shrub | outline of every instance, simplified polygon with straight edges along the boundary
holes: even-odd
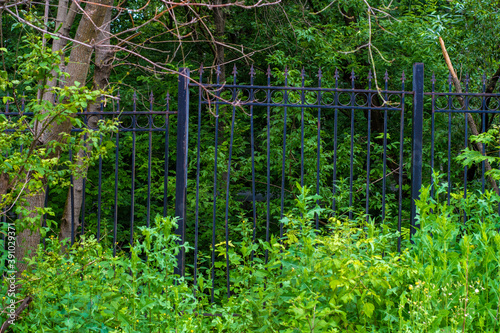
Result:
[[[197,277],[197,286],[193,287],[188,279],[174,276],[173,271],[180,245],[172,232],[176,219],[156,217],[154,227],[141,227],[142,238],[131,247],[129,253],[120,253],[115,257],[93,238],[85,238],[71,248],[69,255],[61,253],[61,245],[57,239],[49,238],[45,252],[41,246],[31,263],[31,270],[22,281],[22,294],[34,295],[34,303],[11,328],[16,332],[243,332],[461,332],[471,331],[497,332],[500,298],[500,244],[498,208],[500,197],[490,192],[452,195],[450,204],[442,200],[448,187],[444,184],[436,187],[433,198],[429,187],[424,187],[417,202],[419,227],[411,242],[404,240],[402,253],[397,253],[395,244],[399,235],[384,226],[366,222],[364,215],[353,221],[332,217],[328,226],[322,230],[313,229],[314,214],[324,214],[323,210],[313,204],[318,198],[305,187],[300,189],[296,210],[283,219],[286,231],[283,239],[273,238],[268,242],[253,243],[250,226],[243,220],[238,227],[243,237],[241,241],[232,241],[227,254],[224,242],[216,247],[220,258],[228,255],[230,267],[230,297],[216,304],[209,304],[211,282],[201,273]],[[214,292],[220,295],[226,294],[226,286],[218,286]],[[217,266],[225,269],[226,261],[221,260]]]

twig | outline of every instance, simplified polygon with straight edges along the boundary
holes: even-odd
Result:
[[[400,170],[400,167],[396,168],[395,169],[388,173],[384,176],[370,183],[370,185],[372,185],[382,180],[388,176],[394,173],[399,170]],[[356,193],[360,192],[361,191],[365,189],[360,188],[362,189],[357,190]],[[407,164],[405,163],[404,163],[403,166]]]
[[[6,332],[7,328],[16,320],[24,309],[26,309],[33,300],[30,296],[27,296],[22,302],[20,306],[16,309],[13,315],[14,318],[11,317],[4,322],[0,328],[0,333]]]

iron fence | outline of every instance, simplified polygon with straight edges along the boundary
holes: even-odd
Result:
[[[110,239],[114,252],[132,242],[138,223],[149,226],[152,214],[179,216],[177,232],[182,243],[188,242],[194,246],[193,253],[179,252],[176,273],[193,279],[195,285],[199,275],[208,276],[212,282],[212,302],[216,284],[225,284],[227,296],[231,295],[229,248],[241,238],[242,229],[247,228],[254,242],[260,239],[268,241],[273,234],[282,237],[285,231],[282,218],[293,209],[297,193],[296,184],[313,187],[316,204],[328,209],[327,214],[315,217],[314,226],[319,229],[333,218],[375,220],[378,224],[399,231],[397,250],[401,251],[402,241],[415,231],[416,201],[421,185],[433,185],[432,169],[447,174],[448,199],[454,190],[465,196],[468,191],[495,188],[495,184],[485,181],[486,164],[477,169],[462,167],[453,159],[463,148],[470,146],[471,123],[481,122],[479,132],[483,132],[498,122],[500,94],[487,92],[484,77],[478,94],[469,92],[469,80],[465,80],[465,92],[453,93],[451,79],[444,83],[448,92],[435,91],[440,84],[433,75],[426,85],[423,64],[414,64],[410,90],[404,74],[392,83],[386,73],[381,89],[370,72],[365,78],[357,78],[355,73],[309,73],[293,70],[258,72],[253,69],[239,76],[235,67],[230,80],[221,82],[218,68],[213,79],[202,67],[192,79],[189,69],[181,69],[178,80],[177,111],[172,111],[169,94],[162,110],[154,110],[153,95],[149,96],[149,111],[138,111],[135,94],[128,112],[117,97],[106,107],[101,102],[101,111],[79,113],[87,124],[89,117],[117,117],[121,122],[119,130],[114,136],[115,152],[108,160],[100,156],[97,166],[84,179],[80,231],[72,227],[71,243],[78,233],[95,232],[98,239]],[[60,204],[55,188],[47,192],[47,205]],[[77,225],[78,216],[72,216],[72,226]],[[7,108],[3,114],[18,115]],[[482,154],[488,153],[482,145]]]

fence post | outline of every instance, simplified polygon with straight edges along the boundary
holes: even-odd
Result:
[[[413,106],[412,133],[412,155],[411,190],[411,225],[410,236],[413,236],[419,226],[416,222],[416,207],[415,200],[419,199],[420,191],[422,184],[422,171],[423,129],[423,116],[424,82],[424,63],[415,63],[413,69],[413,89],[414,93]]]
[[[179,244],[185,243],[185,231],[186,223],[185,219],[186,213],[187,174],[188,158],[188,137],[189,115],[189,92],[188,85],[190,72],[188,68],[180,68],[178,79],[178,98],[177,129],[177,150],[176,173],[176,186],[175,209],[175,216],[179,218],[176,233],[180,238]],[[184,276],[185,268],[185,251],[183,247],[177,256],[177,266],[174,270],[174,274],[178,274],[180,276]]]

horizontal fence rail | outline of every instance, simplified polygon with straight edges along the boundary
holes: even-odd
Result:
[[[200,278],[211,281],[211,302],[230,296],[233,291],[231,284],[231,248],[246,239],[254,243],[284,236],[287,231],[282,219],[294,210],[299,191],[297,185],[306,186],[316,195],[314,203],[327,211],[314,217],[313,224],[318,231],[333,221],[341,222],[347,220],[374,221],[383,230],[399,231],[397,250],[400,251],[418,227],[415,202],[422,186],[446,185],[448,202],[454,193],[465,196],[472,191],[496,190],[499,186],[485,175],[489,167],[484,161],[480,166],[463,167],[455,158],[467,147],[479,150],[484,155],[491,153],[485,145],[480,147],[470,142],[470,135],[484,132],[497,125],[500,111],[500,94],[486,91],[486,80],[473,87],[480,93],[470,92],[470,80],[466,77],[463,92],[453,92],[452,81],[437,81],[434,75],[425,79],[423,64],[415,64],[410,82],[404,74],[392,81],[387,74],[377,83],[371,72],[361,78],[354,73],[310,73],[294,70],[256,72],[252,66],[247,73],[239,73],[235,67],[231,75],[222,83],[220,67],[213,73],[203,67],[192,73],[187,69],[180,69],[177,100],[171,103],[169,94],[158,104],[151,93],[139,107],[136,93],[102,100],[98,111],[85,110],[77,114],[86,126],[95,119],[119,119],[118,131],[100,140],[113,142],[112,153],[100,157],[83,180],[71,179],[69,188],[47,188],[45,206],[54,207],[57,219],[62,213],[67,199],[71,208],[71,243],[81,235],[92,233],[114,251],[126,251],[139,227],[148,226],[155,215],[179,217],[177,233],[182,243],[187,242],[195,251],[180,251],[175,273],[190,280],[196,285]],[[32,116],[23,103],[18,111],[6,106],[2,114],[13,119],[21,115]],[[261,257],[252,251],[251,260],[268,261],[267,252]],[[432,175],[433,170],[444,175],[436,185]],[[3,215],[3,223],[20,217]],[[225,295],[214,293],[223,286]],[[78,153],[70,150],[68,160]]]

